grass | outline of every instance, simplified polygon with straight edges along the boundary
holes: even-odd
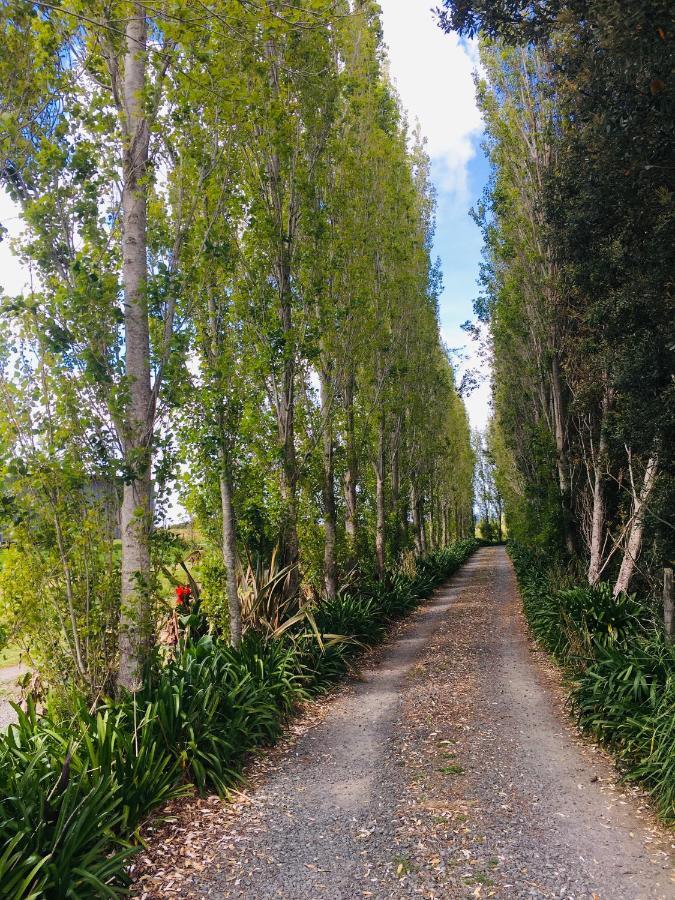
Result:
[[[463,775],[465,772],[464,768],[458,764],[454,764],[452,765],[446,766],[440,769],[440,772],[444,775]]]
[[[413,863],[408,858],[396,856],[398,857],[394,857],[394,861],[396,868],[396,876],[400,878],[403,877],[413,871],[415,867]]]
[[[466,876],[464,880],[467,885],[481,885],[489,887],[494,885],[494,881],[487,876],[482,873],[477,872],[470,876]]]
[[[21,660],[20,656],[21,652],[18,647],[10,645],[0,652],[0,668],[7,668],[18,665],[20,664]]]

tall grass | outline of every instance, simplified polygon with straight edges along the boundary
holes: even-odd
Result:
[[[660,623],[655,620],[649,605],[628,594],[613,598],[610,585],[602,584],[592,588],[586,585],[557,588],[539,560],[524,549],[518,546],[509,548],[518,576],[526,616],[534,636],[563,666],[571,679],[570,701],[579,725],[612,751],[626,779],[638,782],[652,794],[658,811],[666,823],[675,823],[675,645],[667,639]]]
[[[103,701],[93,710],[80,700],[67,717],[50,703],[40,716],[32,705],[25,712],[17,708],[18,720],[0,739],[0,897],[6,900],[119,897],[125,892],[125,865],[134,848],[135,833],[150,810],[195,786],[200,792],[214,790],[222,794],[241,780],[243,763],[252,750],[275,741],[297,702],[341,676],[358,650],[381,639],[389,621],[412,610],[434,587],[455,571],[477,546],[469,540],[434,553],[419,563],[413,575],[392,575],[385,584],[366,580],[331,604],[321,603],[306,618],[299,617],[275,639],[249,631],[237,651],[208,635],[180,647],[176,657],[168,664],[157,663],[142,690],[133,696]]]

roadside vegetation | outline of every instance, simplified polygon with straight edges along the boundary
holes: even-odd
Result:
[[[268,638],[250,629],[236,650],[209,630],[202,612],[187,599],[182,604],[181,637],[169,660],[156,655],[141,691],[99,701],[93,708],[82,697],[65,711],[54,697],[38,715],[32,703],[25,712],[17,706],[18,720],[0,740],[0,896],[14,900],[32,897],[112,897],[124,894],[126,861],[139,847],[133,836],[152,809],[194,788],[223,794],[241,781],[242,764],[253,750],[273,742],[298,703],[328,686],[347,671],[355,655],[382,638],[389,623],[407,613],[460,566],[477,545],[471,539],[431,553],[406,571],[389,572],[385,582],[368,578],[330,601],[320,601],[306,609],[303,617],[289,622]]]
[[[532,632],[571,674],[571,703],[580,725],[613,750],[627,777],[640,781],[652,792],[663,818],[672,822],[675,812],[675,646],[664,628],[662,585],[675,556],[674,401],[675,306],[672,289],[674,216],[672,83],[673,37],[668,5],[660,0],[631,4],[615,0],[567,0],[541,4],[462,0],[444,0],[442,26],[479,37],[482,69],[477,85],[493,176],[475,213],[485,241],[481,297],[476,301],[477,327],[494,359],[493,416],[485,440],[498,494],[503,501],[511,547]]]
[[[564,668],[569,677],[571,709],[580,727],[612,751],[625,778],[638,783],[651,793],[663,821],[675,824],[675,643],[665,635],[659,603],[650,603],[631,594],[612,595],[612,585],[605,581],[593,586],[574,583],[566,573],[552,572],[543,559],[517,545],[511,545],[510,552],[516,569],[528,623],[535,638]]]
[[[481,38],[478,90],[493,177],[475,216],[486,237],[477,326],[494,361],[494,418],[485,435],[471,435],[451,356],[439,331],[440,268],[431,257],[436,200],[423,136],[410,127],[390,80],[375,0],[144,2],[137,0],[12,1],[0,4],[0,183],[22,224],[13,246],[26,271],[26,290],[0,299],[0,646],[18,649],[27,667],[23,709],[0,742],[0,895],[7,898],[116,896],[123,887],[123,868],[147,812],[189,787],[222,793],[238,781],[247,753],[274,740],[297,702],[341,675],[358,649],[380,640],[388,622],[412,608],[461,563],[474,546],[476,509],[483,539],[513,539],[533,628],[575,675],[574,705],[582,723],[617,751],[631,777],[642,778],[670,817],[673,794],[672,647],[659,635],[650,600],[673,553],[673,326],[672,37],[666,3],[580,0],[530,4],[446,0],[442,25]],[[550,589],[563,571],[571,590]]]
[[[376,2],[146,3],[124,0],[42,4],[18,0],[0,5],[0,180],[24,228],[15,245],[30,286],[19,296],[0,295],[0,645],[19,649],[28,668],[18,722],[0,737],[0,897],[114,897],[121,889],[125,862],[147,812],[189,787],[222,793],[238,781],[247,753],[274,740],[296,703],[342,675],[356,651],[379,640],[391,620],[412,608],[459,565],[473,547],[473,455],[467,417],[438,323],[439,267],[430,257],[436,204],[422,135],[410,129],[388,76]]]

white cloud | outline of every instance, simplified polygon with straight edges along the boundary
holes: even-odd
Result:
[[[23,230],[23,224],[18,206],[13,202],[5,191],[0,188],[0,223],[6,230],[0,242],[0,293],[4,292],[7,296],[15,296],[28,288],[30,280],[30,274],[28,270],[14,254],[11,248],[12,240],[20,237]]]
[[[469,196],[467,166],[477,151],[482,128],[481,116],[476,103],[473,73],[480,66],[476,44],[462,41],[454,34],[444,34],[435,22],[430,0],[380,0],[384,37],[389,50],[390,72],[412,126],[417,119],[428,141],[427,148],[433,162],[432,176],[438,192],[438,225],[445,224],[444,240],[448,238],[447,226],[458,229],[474,227],[465,212],[474,199]],[[477,370],[483,377],[479,387],[464,400],[472,427],[483,429],[489,420],[490,374],[486,361],[480,358],[476,344],[457,326],[446,322],[441,334],[447,346],[458,351],[453,360],[459,381],[466,370]],[[455,286],[454,291],[446,290],[441,300],[442,313],[456,319],[459,306],[466,305],[466,314],[458,319],[471,317],[471,295],[462,298],[463,291]],[[453,271],[445,271],[446,282],[453,285]],[[443,254],[441,245],[436,248]]]
[[[482,430],[486,429],[491,413],[491,368],[479,352],[477,342],[459,327],[442,327],[441,332],[442,340],[449,349],[453,350],[452,361],[456,374],[457,383],[461,382],[463,375],[470,371],[478,377],[478,387],[465,397],[464,401],[472,428]]]
[[[435,164],[435,175],[439,191],[466,192],[466,168],[475,152],[475,140],[481,130],[481,118],[476,103],[472,73],[476,66],[475,48],[463,42],[454,34],[444,34],[438,26],[426,0],[380,0],[385,41],[388,46],[392,77],[413,125],[417,118],[428,141],[427,149]]]

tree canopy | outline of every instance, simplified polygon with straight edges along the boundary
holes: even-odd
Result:
[[[315,596],[333,598],[350,571],[375,572],[380,579],[408,548],[419,554],[472,532],[472,455],[467,419],[438,327],[439,268],[431,258],[435,202],[423,140],[411,131],[388,78],[377,3],[309,0],[294,4],[221,2],[207,6],[69,0],[61,5],[20,2],[2,5],[1,179],[26,224],[17,251],[32,274],[31,290],[19,297],[3,297],[2,402],[3,534],[11,545],[13,579],[21,571],[21,596],[2,584],[2,614],[38,661],[73,677],[90,692],[137,685],[178,571],[187,572],[217,627],[236,645],[251,620],[246,571],[263,570],[283,584],[283,607],[289,615]],[[192,544],[166,528],[167,510],[184,505],[199,537]],[[45,602],[51,624],[42,636],[34,609]]]
[[[495,426],[492,441],[511,534],[583,563],[590,583],[612,578],[616,593],[638,584],[653,588],[660,569],[672,557],[673,441],[673,196],[672,35],[664,2],[629,4],[607,0],[552,3],[446,2],[439,14],[442,27],[480,36],[483,73],[477,88],[487,130],[486,146],[493,176],[476,215],[486,237],[481,295],[475,310],[489,325],[494,361]]]

